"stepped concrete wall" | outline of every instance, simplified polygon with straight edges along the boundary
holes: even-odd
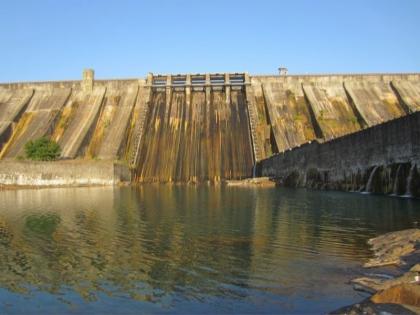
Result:
[[[104,131],[103,140],[98,151],[97,157],[100,159],[117,159],[120,155],[122,146],[126,143],[129,123],[134,105],[136,101],[138,90],[138,84],[126,86],[117,103],[112,104],[109,109],[107,105],[103,112],[104,115],[108,111],[110,114],[103,123],[105,124],[106,130]]]
[[[400,99],[401,103],[406,106],[409,112],[414,112],[420,110],[420,82],[417,80],[409,81],[405,81],[400,79],[391,82],[392,88],[393,86],[395,90]]]
[[[418,111],[420,104],[420,74],[376,74],[354,75],[294,75],[272,76],[251,76],[251,85],[256,103],[258,95],[261,105],[257,107],[259,120],[253,128],[264,131],[258,133],[255,142],[269,144],[269,149],[263,150],[263,158],[267,158],[273,153],[282,152],[316,139],[323,141],[335,138],[406,115],[408,113]]]
[[[2,148],[3,144],[7,142],[13,131],[13,124],[19,119],[21,115],[25,110],[33,94],[33,89],[27,89],[15,90],[0,88],[0,149]]]
[[[258,166],[259,175],[274,177],[280,185],[299,187],[322,188],[358,191],[362,191],[403,195],[403,194],[420,195],[420,182],[418,172],[420,164],[420,112],[403,117],[332,140],[322,143],[315,141],[289,151],[278,154],[260,162]]]
[[[305,95],[310,105],[310,111],[314,117],[320,130],[322,138],[327,139],[335,138],[359,130],[361,126],[358,122],[355,114],[348,101],[344,87],[341,81],[325,83],[321,82],[307,83],[302,84]]]
[[[106,88],[104,87],[95,87],[93,90],[88,92],[80,90],[73,92],[70,99],[67,103],[62,113],[61,118],[56,129],[52,137],[59,144],[62,149],[61,156],[64,158],[69,158],[71,159],[83,154],[83,144],[85,144],[89,133],[94,127],[99,115]]]
[[[9,158],[16,158],[24,155],[24,145],[29,141],[41,137],[51,135],[59,116],[61,108],[62,108],[70,95],[71,89],[65,88],[53,88],[51,89],[45,89],[35,90],[34,96],[32,97],[28,106],[22,117],[18,122],[9,142],[5,146],[2,152],[2,157]]]
[[[291,147],[294,147],[314,139],[316,136],[314,128],[312,124],[310,115],[301,84],[298,82],[280,82],[278,78],[273,79],[261,80],[262,89],[264,94],[264,99],[266,103],[267,113],[269,117],[269,121],[275,141],[274,150],[283,151]]]

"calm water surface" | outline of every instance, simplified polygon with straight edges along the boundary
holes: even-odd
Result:
[[[173,313],[235,313],[320,314],[363,299],[365,295],[354,291],[347,281],[363,272],[359,265],[372,255],[366,245],[367,239],[385,232],[411,227],[420,221],[420,201],[369,195],[274,188],[263,189],[216,187],[168,186],[149,186],[131,188],[85,188],[0,191],[0,314],[73,314],[96,313],[104,314]]]

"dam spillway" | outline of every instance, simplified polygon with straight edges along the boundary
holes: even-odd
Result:
[[[27,142],[43,136],[51,138],[61,146],[61,160],[89,163],[99,160],[120,163],[130,169],[132,181],[141,182],[212,182],[250,177],[257,162],[317,140],[321,144],[416,112],[420,107],[420,74],[312,75],[286,75],[252,76],[245,73],[158,75],[150,73],[146,78],[125,80],[94,80],[93,71],[86,71],[82,81],[8,83],[0,84],[0,124],[1,160],[10,163],[24,158],[24,147]]]
[[[228,85],[229,75],[219,77],[216,84],[212,84],[212,79],[210,75],[207,84],[205,80],[194,82],[194,77],[185,78],[184,84],[179,78],[175,78],[167,85],[162,86],[157,84],[152,86],[150,102],[138,155],[136,175],[137,180],[143,182],[193,182],[218,181],[222,179],[243,178],[252,176],[253,158],[243,77],[241,82],[236,85]],[[172,80],[169,76],[164,82]],[[155,83],[161,78],[155,78]]]

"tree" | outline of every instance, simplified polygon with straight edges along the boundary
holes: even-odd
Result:
[[[46,137],[42,137],[35,140],[27,142],[25,145],[25,153],[27,158],[32,160],[47,161],[51,161],[56,159],[60,156],[61,150],[59,145],[55,141],[51,140]]]

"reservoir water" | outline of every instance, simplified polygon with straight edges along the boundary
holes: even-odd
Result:
[[[105,188],[74,188],[7,190],[0,191],[0,314],[145,314],[156,313],[205,314],[222,313],[293,314],[322,314],[342,306],[362,300],[365,295],[352,289],[348,280],[365,272],[360,266],[372,255],[366,243],[369,238],[388,232],[415,226],[420,220],[420,200],[350,193],[330,192],[277,188],[258,189],[237,187],[207,186],[145,185],[139,187]]]

